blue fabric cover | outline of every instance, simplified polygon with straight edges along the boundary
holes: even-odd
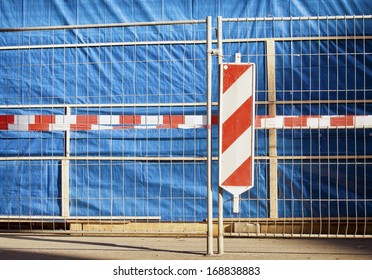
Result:
[[[206,75],[205,46],[197,44],[181,45],[91,48],[62,48],[0,51],[0,105],[34,104],[165,103],[206,102]],[[206,219],[206,163],[197,161],[119,161],[70,161],[70,216],[160,216],[163,221],[201,221]],[[112,0],[10,0],[0,2],[0,28],[9,28],[38,26],[204,19],[208,16],[238,17],[273,17],[372,14],[371,0],[245,0],[179,0],[146,0],[134,1]],[[277,100],[371,99],[372,68],[362,66],[372,64],[371,56],[362,54],[372,52],[372,41],[353,40],[347,41],[327,41],[276,43]],[[278,161],[279,217],[352,217],[371,216],[372,164],[335,161]],[[133,156],[206,157],[206,130],[163,129],[159,130],[81,131],[71,133],[71,156]],[[57,160],[37,161],[15,161],[0,161],[0,215],[34,215],[61,216],[61,162]],[[92,43],[142,40],[157,41],[161,32],[161,40],[173,40],[206,39],[205,27],[180,27],[158,26],[151,27],[99,29],[1,33],[0,46],[20,45]],[[372,148],[365,144],[372,135],[370,130],[356,129],[338,130],[278,130],[278,155],[372,155]],[[0,131],[0,157],[64,156],[64,132],[17,132]],[[262,37],[279,37],[293,35],[311,36],[333,34],[336,29],[340,36],[356,31],[372,35],[370,23],[352,20],[349,25],[304,25],[300,22],[255,23],[247,30],[241,25],[231,23],[230,28],[241,32],[237,38],[246,34]],[[263,159],[255,162],[255,187],[242,195],[240,217],[263,218],[269,215],[269,163]],[[327,105],[277,105],[277,115],[372,115],[371,105],[352,103]],[[234,61],[233,54],[238,51],[245,55],[242,60],[256,63],[258,73],[256,101],[267,100],[267,86],[265,76],[265,45],[258,43],[224,46],[225,62]],[[184,115],[205,114],[205,108],[157,108],[128,109],[73,109],[72,114],[106,115],[111,114],[144,115],[177,114]],[[45,109],[1,109],[0,114],[64,114],[63,108]],[[257,130],[255,155],[268,156],[268,131]],[[232,201],[225,195],[225,217],[237,217],[232,211]],[[213,155],[217,156],[218,131],[213,127]],[[217,162],[213,162],[213,182],[215,194],[217,190]],[[257,115],[268,115],[267,106],[259,105],[256,109]],[[213,100],[217,101],[218,82],[213,83]]]

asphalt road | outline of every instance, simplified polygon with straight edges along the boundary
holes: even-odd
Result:
[[[372,239],[312,239],[252,238],[225,238],[225,255],[216,255],[206,256],[206,238],[150,238],[117,237],[107,236],[103,237],[93,236],[45,235],[8,234],[0,234],[0,260],[7,260],[211,260],[239,260],[361,260],[372,260]]]

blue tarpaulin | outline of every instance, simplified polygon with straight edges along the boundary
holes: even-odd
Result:
[[[65,110],[57,106],[48,108],[6,108],[7,105],[116,104],[206,102],[206,52],[204,44],[150,45],[79,48],[60,48],[0,50],[0,115],[22,115],[26,114],[63,115]],[[70,216],[159,216],[166,221],[200,221],[206,219],[206,161],[112,161],[106,160],[70,160]],[[204,20],[207,16],[231,18],[242,17],[278,17],[360,15],[372,13],[371,0],[218,0],[143,0],[135,1],[113,0],[5,0],[0,2],[0,28],[118,23],[181,20]],[[302,100],[352,100],[361,101],[372,98],[372,73],[371,40],[358,39],[345,41],[277,42],[276,47],[276,99],[280,101]],[[362,161],[349,162],[332,158],[315,160],[282,160],[278,162],[279,217],[309,217],[372,216],[372,165]],[[206,157],[206,129],[163,129],[157,130],[80,131],[71,132],[71,156],[160,157]],[[61,216],[61,173],[60,160],[0,161],[0,215],[36,215]],[[105,29],[101,28],[0,33],[0,46],[21,46],[169,40],[206,40],[205,26],[155,26]],[[278,156],[372,155],[368,142],[372,134],[371,129],[303,130],[277,130]],[[371,22],[360,20],[310,24],[298,22],[255,22],[249,30],[244,24],[231,23],[228,32],[240,39],[246,31],[251,37],[322,36],[333,35],[344,36],[356,33],[371,35]],[[0,157],[64,156],[65,136],[61,131],[48,132],[0,131]],[[242,196],[240,217],[264,218],[269,216],[269,162],[263,159],[255,161],[255,187]],[[372,105],[361,102],[337,104],[283,104],[277,106],[277,115],[372,115]],[[71,114],[90,115],[206,115],[205,107],[177,107],[73,108]],[[248,44],[224,45],[224,54],[245,53],[241,61],[256,63],[258,71],[265,72],[265,46],[261,41]],[[269,155],[268,132],[257,129],[255,155],[264,157]],[[267,101],[267,78],[258,72],[256,101]],[[218,132],[213,128],[213,155],[217,156]],[[267,105],[257,105],[256,115],[268,115]],[[225,203],[225,215],[233,218],[231,200]],[[217,161],[213,165],[213,186],[217,190]],[[213,84],[213,100],[218,101],[218,82]],[[225,62],[233,62],[234,58],[226,55]]]

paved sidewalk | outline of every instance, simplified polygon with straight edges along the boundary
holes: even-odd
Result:
[[[245,260],[342,260],[372,260],[372,239],[292,239],[270,238],[225,238],[225,252],[223,256],[215,255],[206,257],[206,238],[152,238],[110,237],[95,237],[60,235],[40,235],[6,234],[0,234],[0,260],[7,260],[127,260],[151,260],[155,259],[164,260],[205,260],[210,259],[217,260],[221,259],[228,260],[238,259]]]

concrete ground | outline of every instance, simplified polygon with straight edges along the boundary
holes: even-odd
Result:
[[[223,256],[215,255],[206,257],[206,238],[171,238],[109,237],[98,237],[59,235],[34,235],[2,233],[0,237],[0,260],[153,260],[157,259],[162,260],[221,260],[330,260],[372,260],[372,239],[293,239],[271,238],[225,238],[225,252]]]

